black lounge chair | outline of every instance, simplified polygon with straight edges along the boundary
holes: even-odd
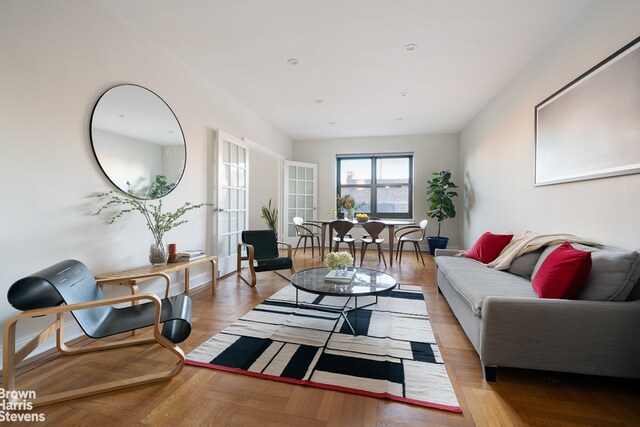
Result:
[[[3,348],[3,387],[7,390],[15,390],[15,367],[50,335],[56,331],[58,350],[64,354],[84,353],[152,342],[156,342],[174,354],[179,360],[171,370],[164,371],[58,393],[47,396],[39,396],[35,403],[38,406],[168,379],[178,374],[184,366],[184,353],[176,344],[185,340],[191,332],[191,299],[184,294],[161,299],[153,294],[138,294],[122,297],[106,298],[100,286],[119,280],[148,277],[163,277],[166,282],[167,295],[170,284],[169,276],[163,273],[156,273],[96,280],[84,264],[75,260],[66,260],[17,281],[8,290],[8,301],[13,307],[24,312],[11,319],[5,326]],[[65,343],[63,332],[64,321],[63,314],[71,313],[87,336],[98,339],[147,327],[153,326],[153,338],[131,338],[83,347],[68,347]],[[39,317],[54,313],[57,319],[16,353],[15,347],[15,329],[19,319]],[[122,303],[132,303],[124,307],[113,307]]]
[[[291,279],[281,274],[276,270],[290,269],[291,275],[295,273],[292,258],[292,247],[289,243],[278,242],[274,231],[270,230],[246,230],[241,233],[242,242],[237,245],[237,274],[244,282],[253,287],[255,286],[257,281],[256,272],[271,271],[288,280]],[[241,261],[248,261],[248,265],[251,277],[251,282],[247,281],[241,274]],[[278,245],[284,245],[287,249],[287,257],[280,256],[278,249]],[[243,256],[243,248],[247,253]]]

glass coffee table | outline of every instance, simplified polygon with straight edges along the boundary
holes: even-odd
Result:
[[[330,312],[339,313],[353,334],[357,336],[357,310],[378,303],[378,295],[390,291],[396,287],[396,281],[394,277],[386,273],[374,270],[362,268],[356,269],[356,273],[351,283],[333,283],[325,280],[325,275],[330,271],[326,268],[314,268],[297,272],[291,276],[291,282],[296,289],[296,306]],[[298,293],[300,290],[314,294],[326,296],[344,297],[348,298],[344,306],[340,307],[316,304],[299,303]],[[358,306],[358,297],[375,296],[375,301],[362,306]],[[348,312],[354,312],[354,329],[347,317]],[[354,301],[354,307],[347,307],[352,297]]]

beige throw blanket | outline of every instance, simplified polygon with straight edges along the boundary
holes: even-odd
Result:
[[[598,246],[598,243],[581,238],[571,234],[539,234],[531,231],[527,231],[518,235],[514,235],[510,243],[507,245],[496,259],[487,265],[488,266],[498,270],[503,270],[508,269],[516,258],[522,255],[536,250],[542,247],[566,241],[573,243],[578,243],[593,246]]]

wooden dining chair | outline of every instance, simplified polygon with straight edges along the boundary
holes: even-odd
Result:
[[[400,265],[402,258],[402,252],[405,243],[411,243],[414,245],[414,249],[418,262],[421,258],[424,266],[425,264],[424,259],[419,244],[421,242],[425,239],[426,228],[428,221],[427,219],[420,221],[419,225],[411,225],[399,228],[394,234],[397,241],[396,259]]]
[[[353,222],[346,220],[335,220],[330,223],[330,229],[335,231],[336,235],[332,239],[334,246],[334,252],[337,252],[341,243],[345,243],[348,247],[351,254],[354,260],[354,267],[355,265],[356,252],[355,249],[355,239],[348,233],[354,226]]]
[[[294,257],[297,253],[298,248],[303,238],[304,240],[303,252],[306,253],[307,239],[310,239],[311,243],[312,257],[314,257],[314,239],[317,241],[319,254],[320,252],[320,237],[321,227],[316,224],[304,222],[304,219],[300,217],[294,217],[293,222],[295,227],[296,233],[299,238],[295,250]]]
[[[369,244],[376,244],[378,255],[378,264],[382,258],[386,269],[387,265],[384,254],[382,250],[382,243],[386,240],[379,237],[380,233],[386,228],[386,224],[383,222],[370,220],[361,224],[367,235],[362,236],[361,256],[360,263],[361,267]]]

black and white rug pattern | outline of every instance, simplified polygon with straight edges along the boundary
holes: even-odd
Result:
[[[357,312],[357,336],[353,335],[340,314],[306,308],[296,307],[296,289],[289,284],[248,313],[187,355],[187,364],[294,383],[384,398],[457,412],[460,408],[434,337],[422,293],[417,286],[404,286],[380,296],[377,304],[347,314],[350,324],[355,325]],[[299,302],[344,308],[348,298],[321,296],[299,291]],[[357,305],[362,306],[374,301],[376,297],[359,297]]]

